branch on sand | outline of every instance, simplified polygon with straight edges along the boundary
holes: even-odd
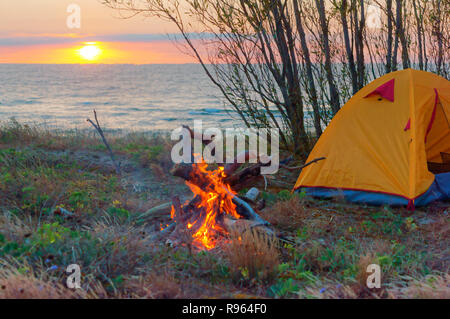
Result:
[[[101,137],[103,142],[107,148],[113,164],[115,168],[117,174],[119,175],[121,174],[120,165],[115,160],[114,155],[110,146],[105,137],[102,129],[100,125],[98,120],[96,111],[94,110],[93,110],[96,124],[90,119],[88,117],[87,121],[92,124],[92,125],[97,131]]]

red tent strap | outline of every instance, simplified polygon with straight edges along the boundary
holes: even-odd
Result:
[[[414,201],[411,199],[409,199],[408,203],[406,208],[407,208],[408,211],[414,211],[415,209]]]
[[[431,117],[430,121],[427,128],[425,136],[425,142],[427,141],[427,137],[429,132],[431,131],[433,125],[434,119],[435,121],[436,112],[438,101],[438,93],[436,89],[436,88],[434,89],[435,93],[435,102]]]

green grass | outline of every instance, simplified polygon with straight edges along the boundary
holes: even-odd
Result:
[[[22,125],[14,120],[0,126],[0,285],[11,288],[0,290],[0,297],[16,296],[15,287],[23,286],[27,297],[83,297],[95,298],[118,297],[171,298],[224,297],[317,298],[426,297],[449,296],[448,279],[449,232],[447,207],[428,208],[411,213],[402,208],[368,207],[346,204],[339,201],[323,201],[310,199],[304,194],[292,194],[290,190],[270,188],[260,196],[266,200],[267,207],[261,214],[274,225],[275,229],[286,241],[280,242],[278,249],[279,258],[266,259],[273,263],[270,276],[260,276],[262,270],[246,268],[247,260],[236,258],[234,250],[221,249],[199,252],[182,245],[172,247],[150,241],[149,235],[162,224],[167,223],[167,217],[138,222],[136,217],[157,204],[171,199],[180,180],[170,180],[170,141],[164,136],[135,133],[107,136],[119,160],[134,163],[132,170],[144,170],[154,181],[156,171],[148,168],[156,165],[163,178],[147,196],[123,186],[128,174],[120,177],[95,159],[108,156],[98,137],[90,132],[58,132]],[[66,266],[73,263],[79,264],[82,270],[82,294],[75,294],[64,287]],[[365,285],[366,268],[369,263],[378,263],[382,270],[382,289],[369,290]],[[424,218],[432,219],[431,223],[421,224]],[[90,161],[85,158],[85,153],[92,155]],[[158,191],[159,198],[151,197]]]

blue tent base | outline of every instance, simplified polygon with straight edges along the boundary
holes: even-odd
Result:
[[[406,206],[407,206],[409,201],[408,199],[400,196],[368,191],[346,190],[333,188],[313,187],[300,187],[297,191],[304,190],[306,194],[314,197],[329,198],[344,197],[347,201],[355,203],[363,203],[373,205]],[[434,182],[426,192],[414,200],[414,206],[424,206],[429,204],[434,201],[441,200],[446,200],[450,199],[450,172],[448,173],[436,174]]]

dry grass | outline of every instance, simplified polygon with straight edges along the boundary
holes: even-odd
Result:
[[[68,289],[65,282],[65,277],[59,278],[51,277],[42,266],[34,267],[27,263],[8,262],[2,261],[0,264],[0,299],[101,299],[120,296],[119,294],[115,295],[107,292],[102,284],[98,281],[91,281],[89,284],[89,289]]]
[[[144,233],[142,228],[131,227],[130,225],[122,225],[113,217],[105,216],[93,225],[92,231],[101,241],[110,244],[108,251],[100,260],[95,262],[91,267],[95,268],[99,271],[106,274],[112,279],[123,274],[133,274],[139,265],[142,257],[148,250],[148,236]]]
[[[76,290],[69,289],[58,283],[52,283],[47,281],[43,281],[32,277],[18,274],[12,274],[4,278],[0,278],[0,299],[65,299],[80,298],[84,296],[78,294]]]
[[[370,289],[357,283],[353,284],[340,284],[338,283],[318,284],[308,287],[298,295],[301,298],[334,299],[350,299],[373,298],[406,299],[450,299],[450,277],[447,273],[443,275],[430,275],[425,277],[420,280],[414,280],[407,285],[399,285],[392,287],[377,289],[376,288]]]
[[[390,248],[388,242],[381,240],[377,240],[363,249],[365,252],[360,255],[357,264],[357,272],[355,278],[356,282],[362,287],[365,288],[367,283],[367,279],[370,274],[367,271],[368,266],[372,264],[380,264],[378,256],[381,256],[392,253]],[[384,268],[384,270],[381,274],[381,282],[386,282],[392,275],[392,269]]]
[[[416,280],[412,282],[409,286],[405,287],[401,287],[395,288],[389,291],[389,296],[392,298],[403,298],[426,299],[450,299],[450,274],[445,274],[441,276],[437,275],[433,275],[427,276],[422,279],[418,281]]]
[[[450,224],[448,218],[448,216],[440,216],[440,217],[436,219],[436,221],[427,225],[423,226],[423,228],[426,232],[428,236],[427,240],[433,243],[434,244],[438,244],[440,243],[445,244],[447,239],[450,238]]]
[[[362,286],[366,286],[368,276],[371,274],[367,272],[367,267],[371,264],[377,264],[377,260],[375,254],[373,253],[368,253],[368,254],[361,256],[357,265],[358,269],[355,280]]]
[[[87,297],[85,293],[81,290],[75,290],[69,289],[57,281],[48,281],[48,278],[45,278],[45,274],[40,268],[33,272],[33,269],[27,265],[22,265],[20,272],[17,268],[10,264],[2,263],[0,270],[0,299],[66,299]],[[35,275],[40,272],[40,276]]]
[[[154,273],[128,281],[125,284],[124,289],[130,297],[157,299],[166,299],[183,298],[185,294],[178,280],[171,274],[167,272],[161,273]]]
[[[268,221],[273,225],[279,228],[287,230],[293,230],[297,229],[303,225],[305,220],[311,215],[311,211],[306,208],[302,202],[297,196],[294,196],[288,200],[284,201],[280,201],[276,203],[271,207],[263,211],[261,215]]]
[[[278,263],[279,265],[279,254],[276,240],[264,233],[255,229],[247,229],[242,232],[232,232],[230,237],[231,241],[225,250],[227,258],[229,259],[234,274],[245,278],[257,278],[264,281],[271,281],[274,277]]]
[[[40,125],[34,125],[22,124],[11,118],[11,120],[1,123],[0,136],[0,144],[2,140],[6,144],[18,146],[21,145],[31,145],[31,144],[51,150],[79,149],[87,146],[96,144],[94,137],[96,132],[76,130],[66,131],[57,131],[53,130],[48,127]]]
[[[12,240],[17,240],[24,237],[29,236],[35,228],[32,226],[33,222],[32,222],[31,218],[21,218],[17,215],[13,214],[8,210],[0,208],[0,233],[4,235],[7,239]]]
[[[153,173],[158,180],[162,182],[163,181],[167,180],[167,175],[162,166],[157,164],[152,163],[151,165],[150,163],[150,167]]]

